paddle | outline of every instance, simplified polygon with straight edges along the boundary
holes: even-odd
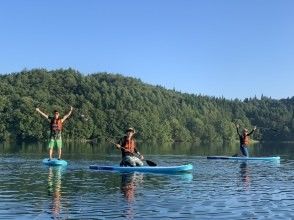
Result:
[[[151,166],[156,166],[158,165],[154,162],[149,160],[145,160],[148,165]],[[137,157],[140,156],[138,154],[130,152],[130,151],[125,148],[121,146],[119,147],[122,149],[123,149],[128,152]],[[118,145],[113,141],[108,139],[109,142],[115,145]]]

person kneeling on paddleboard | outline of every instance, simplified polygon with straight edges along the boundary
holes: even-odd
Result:
[[[132,166],[130,167],[139,166],[143,166],[143,164],[142,160],[144,160],[143,154],[142,156],[137,149],[136,144],[134,137],[135,131],[133,128],[130,128],[126,130],[126,135],[122,138],[119,141],[116,145],[117,148],[121,150],[122,154],[122,160],[120,164],[120,166]]]
[[[242,134],[240,134],[239,130],[239,126],[240,125],[236,124],[237,133],[238,133],[240,141],[240,150],[243,156],[248,157],[249,157],[248,146],[250,142],[250,140],[249,136],[256,130],[256,125],[253,129],[249,134],[248,131],[245,127],[243,130]]]
[[[50,116],[43,112],[38,108],[36,108],[36,111],[46,118],[49,121],[50,125],[50,138],[48,146],[49,152],[49,161],[52,160],[53,148],[56,147],[58,148],[58,160],[62,159],[61,158],[62,150],[62,137],[61,139],[62,126],[63,122],[71,115],[73,108],[72,106],[70,110],[62,119],[59,115],[59,112],[56,110],[54,110],[53,115],[54,116]]]

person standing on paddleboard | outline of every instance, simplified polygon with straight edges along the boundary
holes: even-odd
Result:
[[[128,128],[126,131],[126,135],[122,138],[119,141],[116,145],[117,149],[121,149],[122,155],[122,160],[120,164],[120,166],[133,166],[131,167],[138,166],[143,166],[143,164],[142,160],[144,159],[143,155],[141,155],[137,149],[136,144],[134,137],[135,131],[133,128]]]
[[[240,150],[243,156],[248,157],[249,157],[248,146],[250,142],[250,140],[249,136],[256,130],[256,125],[253,129],[249,134],[248,131],[245,127],[243,130],[242,134],[240,134],[239,129],[239,124],[236,124],[237,133],[238,133],[240,141]]]
[[[62,139],[61,135],[63,122],[70,116],[73,110],[73,109],[72,105],[71,108],[69,112],[62,118],[60,116],[58,111],[54,109],[53,116],[50,116],[43,112],[38,108],[36,108],[36,111],[46,118],[49,121],[50,125],[50,138],[48,146],[49,152],[49,160],[52,160],[53,150],[54,146],[58,148],[58,160],[62,159],[61,158],[62,150]]]

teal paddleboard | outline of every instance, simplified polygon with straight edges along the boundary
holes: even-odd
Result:
[[[89,168],[94,170],[107,171],[112,171],[128,173],[131,172],[137,172],[156,173],[170,174],[172,173],[191,172],[192,172],[193,168],[193,165],[191,164],[186,164],[188,165],[170,166],[143,166],[131,167],[111,166],[92,165],[91,164]]]
[[[67,166],[68,162],[67,164],[67,161],[63,160],[59,160],[55,158],[54,158],[50,160],[47,160],[50,158],[46,158],[42,160],[43,164],[50,166]]]
[[[279,161],[280,159],[280,157],[279,156],[267,157],[240,157],[224,156],[207,156],[207,159],[211,159],[228,160],[235,160],[248,161],[252,160],[257,161]]]

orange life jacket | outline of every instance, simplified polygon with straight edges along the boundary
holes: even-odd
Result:
[[[62,129],[62,119],[58,118],[58,119],[53,118],[52,120],[51,118],[50,127],[51,131],[56,132],[60,132]]]
[[[125,137],[122,144],[122,147],[126,149],[126,154],[127,152],[134,153],[134,151],[136,147],[136,145],[134,139],[129,140]]]
[[[248,135],[246,135],[242,134],[240,137],[240,141],[241,145],[249,145],[250,141],[250,139]]]

